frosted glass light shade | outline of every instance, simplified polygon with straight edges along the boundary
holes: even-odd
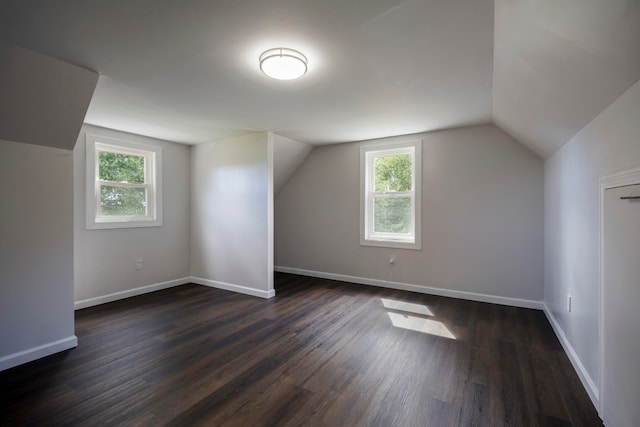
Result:
[[[259,59],[260,63],[260,68],[264,74],[272,78],[282,80],[289,80],[298,78],[304,75],[307,71],[308,62],[306,56],[296,50],[285,48],[274,48],[266,51],[261,54]]]

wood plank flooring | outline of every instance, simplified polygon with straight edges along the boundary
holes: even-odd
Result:
[[[191,284],[86,309],[76,312],[76,330],[80,347],[0,373],[0,426],[42,425],[221,426],[573,426],[603,425],[542,312],[350,284],[286,274],[276,274],[276,298],[265,300]]]

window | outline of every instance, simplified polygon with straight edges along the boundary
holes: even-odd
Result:
[[[420,219],[421,197],[421,141],[412,141],[361,146],[361,220],[360,245],[416,249],[421,249]]]
[[[106,138],[88,134],[86,150],[87,188],[87,229],[145,227],[162,225],[161,178],[162,151],[160,147],[150,146]]]

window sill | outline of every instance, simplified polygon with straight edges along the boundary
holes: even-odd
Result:
[[[107,222],[96,222],[87,224],[87,230],[106,229],[134,228],[157,227],[162,226],[162,220],[154,220],[152,221],[129,221]]]
[[[380,247],[391,248],[406,249],[417,250],[421,250],[421,242],[408,242],[388,240],[379,240],[365,239],[361,239],[360,244],[362,246]]]

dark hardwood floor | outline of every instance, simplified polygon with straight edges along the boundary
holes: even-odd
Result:
[[[579,426],[602,425],[596,412],[542,312],[282,274],[276,274],[277,298],[265,300],[196,285],[186,285],[78,311],[75,318],[80,347],[0,373],[0,426],[38,425],[241,426],[503,426]]]

